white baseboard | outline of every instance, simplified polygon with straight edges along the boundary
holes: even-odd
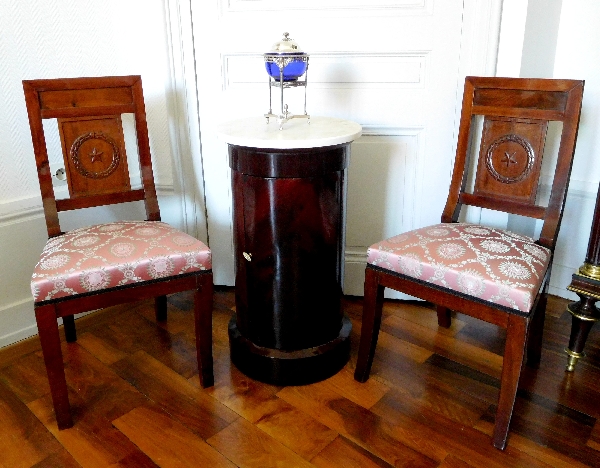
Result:
[[[574,268],[554,263],[552,267],[552,273],[549,288],[549,294],[575,301],[579,300],[578,296],[574,293],[566,289],[571,281],[573,273],[577,271],[578,267]]]
[[[22,300],[0,308],[0,319],[3,323],[12,325],[1,328],[10,331],[0,337],[0,348],[6,346],[13,344],[17,342],[35,335],[38,333],[34,312],[33,298]]]

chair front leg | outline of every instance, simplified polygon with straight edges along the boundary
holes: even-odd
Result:
[[[501,378],[499,401],[495,419],[495,424],[492,441],[494,446],[500,450],[504,450],[506,444],[510,422],[512,415],[517,393],[518,385],[523,363],[527,338],[528,319],[511,314],[508,321],[506,341]]]
[[[212,320],[213,298],[213,277],[212,273],[201,274],[197,278],[197,288],[194,295],[194,303],[196,346],[200,384],[204,388],[214,385],[212,345]]]
[[[365,286],[363,304],[363,311],[360,342],[359,347],[357,363],[354,376],[355,380],[361,382],[365,382],[369,376],[377,343],[382,314],[384,287],[379,284],[379,273],[367,267],[365,274]]]
[[[53,305],[44,305],[35,308],[36,320],[45,364],[48,376],[51,393],[57,424],[59,429],[65,429],[73,426],[73,422],[71,414],[64,368],[56,313]]]

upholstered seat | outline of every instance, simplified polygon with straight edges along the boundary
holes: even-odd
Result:
[[[49,239],[34,270],[31,283],[32,294],[36,303],[60,298],[93,292],[125,285],[211,269],[211,252],[201,241],[162,222],[142,221],[128,221],[103,224],[77,229],[60,236]]]
[[[505,230],[464,223],[443,223],[407,232],[374,244],[368,250],[368,264],[405,275],[434,285],[525,313],[529,312],[542,283],[551,255],[550,250],[536,244],[533,239]]]

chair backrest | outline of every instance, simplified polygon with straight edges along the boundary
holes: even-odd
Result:
[[[49,238],[62,234],[57,213],[64,211],[127,202],[144,200],[147,218],[151,221],[161,221],[153,176],[141,76],[106,77],[24,80],[23,85]],[[61,142],[69,197],[62,199],[55,198],[42,119],[56,119]],[[142,188],[132,190],[127,160],[121,114],[133,114]]]
[[[442,217],[442,222],[457,222],[462,205],[470,205],[544,220],[538,242],[545,247],[554,249],[560,224],[570,176],[580,115],[584,82],[579,80],[539,79],[483,77],[466,77],[455,163],[449,195]],[[548,124],[554,120],[562,123],[557,158],[548,202],[543,205],[539,202],[538,192]],[[479,151],[477,161],[471,161],[477,147]],[[475,171],[474,177],[468,173]]]

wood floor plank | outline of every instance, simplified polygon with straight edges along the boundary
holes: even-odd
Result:
[[[589,439],[587,442],[587,446],[596,450],[600,452],[600,421],[597,421],[595,424]]]
[[[411,424],[420,430],[422,436],[436,445],[444,447],[448,453],[477,466],[503,468],[507,466],[516,467],[530,467],[534,466],[545,467],[550,466],[535,458],[516,449],[509,444],[505,451],[496,450],[492,448],[489,436],[471,427],[463,425],[448,418],[416,400],[407,398],[404,393],[398,392],[393,388],[370,410],[390,424]]]
[[[119,376],[132,385],[141,393],[151,400],[159,405],[174,418],[205,439],[217,433],[239,417],[239,415],[222,404],[203,390],[193,385],[186,379],[172,370],[143,351],[139,351],[133,355],[114,363],[111,367]]]
[[[392,468],[393,466],[381,459],[349,440],[339,435],[337,438],[316,456],[310,461],[316,466],[320,468],[337,468],[341,467],[348,468]]]
[[[65,468],[80,468],[81,466],[63,447],[60,452],[52,454],[42,460],[34,465],[31,465],[32,468],[58,468],[56,467]],[[142,464],[137,466],[143,466]]]
[[[167,320],[165,321],[157,322],[156,325],[159,326],[173,335],[189,331],[190,318],[193,313],[193,298],[188,308],[186,303],[186,308],[182,309],[173,305],[173,296],[168,298],[167,307]],[[155,311],[150,308],[145,308],[138,313],[150,323],[155,322]],[[191,333],[195,332],[192,328]]]
[[[0,467],[29,467],[41,462],[49,456],[65,451],[62,447],[45,428],[36,417],[32,414],[24,403],[2,383],[0,385]]]
[[[438,468],[475,468],[474,466],[452,455],[448,455],[439,466]]]
[[[347,399],[367,409],[371,407],[389,390],[388,386],[374,379],[370,379],[364,383],[360,383],[354,380],[354,368],[347,364],[340,372],[322,382],[323,384]]]
[[[600,385],[593,382],[600,380],[589,377],[591,372],[592,376],[598,372],[598,368],[590,368],[588,372],[583,372],[583,367],[576,370],[580,372],[569,373],[564,371],[565,359],[561,354],[558,359],[550,353],[544,353],[538,370],[523,369],[519,387],[553,401],[559,401],[563,405],[600,419],[600,407],[597,403],[597,399],[600,389],[596,390],[593,385]]]
[[[77,399],[72,398],[70,393],[71,404],[74,415],[75,423],[80,415],[93,414],[98,417],[104,418],[109,421],[118,417],[135,407],[146,402],[146,398],[120,377],[111,369],[103,364],[77,343],[63,343],[63,357],[65,364],[65,373],[68,387],[76,393]]]
[[[512,431],[510,435],[510,441],[511,447],[528,454],[552,467],[559,468],[583,468],[590,465],[580,463],[567,455],[558,452],[547,446],[541,446],[530,439]],[[492,422],[481,420],[475,427],[489,436],[492,436],[494,426]]]
[[[588,415],[572,409],[536,394],[520,389],[518,392],[514,412],[516,417],[515,421],[518,426],[523,426],[525,431],[533,426],[542,427],[549,429],[559,437],[563,437],[584,446],[591,435],[596,419]]]
[[[39,337],[36,335],[29,338],[1,348],[0,357],[0,369],[10,365],[13,361],[36,351],[41,351],[41,346]]]
[[[229,357],[226,355],[221,358],[215,359],[215,385],[204,390],[217,400],[250,422],[255,422],[265,415],[277,410],[279,406],[276,394],[281,388],[256,381],[244,375],[230,362]],[[199,385],[198,377],[189,380],[195,385]]]
[[[409,359],[417,363],[421,363],[427,360],[433,353],[433,351],[417,345],[405,340],[399,339],[383,330],[381,330],[378,336],[378,340],[376,352],[379,357],[386,356],[386,359],[392,360]],[[353,321],[353,329],[360,329],[360,321]],[[358,343],[360,336],[358,333],[356,336],[356,343]]]
[[[113,347],[92,333],[88,332],[78,335],[77,343],[103,363],[109,365],[127,356],[127,354]]]
[[[310,460],[337,437],[338,433],[330,429],[305,413],[297,409],[281,399],[277,398],[278,408],[264,415],[254,423],[257,427],[305,459]]]
[[[250,468],[306,468],[314,466],[291,450],[249,422],[244,419],[240,418],[225,429],[209,439],[207,443],[231,460],[239,467]]]
[[[454,336],[462,330],[466,324],[464,320],[453,318],[450,328],[439,327],[436,312],[430,304],[405,301],[386,301],[383,310],[383,317],[394,315],[399,318],[406,320],[433,330],[444,335]]]
[[[503,357],[499,355],[465,342],[453,337],[441,334],[436,331],[400,318],[394,315],[389,315],[382,323],[382,330],[387,332],[398,338],[405,340],[441,355],[493,376],[499,377],[501,373]]]
[[[31,411],[44,425],[47,429],[66,449],[82,467],[101,468],[116,464],[125,459],[139,449],[120,432],[113,427],[110,421],[98,416],[93,412],[88,411],[78,418],[74,427],[58,431],[50,396],[46,396],[27,405]]]
[[[103,326],[89,330],[93,335],[102,340],[109,346],[126,354],[132,354],[138,351],[143,350],[180,374],[188,378],[197,373],[197,366],[195,345],[193,335],[177,334],[173,335],[154,321],[149,321],[137,312],[117,317],[114,321],[107,326]]]
[[[179,467],[204,466],[214,468],[236,466],[183,425],[170,418],[168,414],[154,408],[141,406],[113,421],[114,426],[126,436],[159,466],[167,468],[172,467]]]
[[[434,440],[429,440],[420,434],[418,428],[411,424],[401,425],[388,424],[384,419],[345,398],[333,391],[321,382],[307,386],[285,387],[277,395],[281,398],[372,453],[376,456],[395,466],[436,466],[447,455],[447,451]]]
[[[432,466],[448,468],[543,467],[600,466],[600,327],[594,327],[586,344],[587,356],[579,361],[574,373],[565,372],[566,356],[563,349],[568,344],[571,319],[566,309],[567,300],[550,296],[548,303],[541,363],[538,369],[523,368],[507,449],[503,452],[493,448],[491,443],[505,331],[462,314],[455,314],[451,330],[439,329],[435,312],[425,303],[385,300],[384,319],[370,379],[362,385],[352,380],[360,336],[362,297],[343,297],[344,309],[353,322],[350,361],[340,373],[320,383],[299,387],[276,387],[257,382],[240,373],[230,362],[227,325],[235,309],[234,288],[214,288],[213,346],[216,387],[201,390],[197,373],[193,319],[193,294],[186,292],[168,297],[168,321],[156,323],[153,300],[108,308],[76,319],[79,343],[62,345],[75,428],[57,431],[39,340],[33,338],[0,350],[0,466],[67,467],[153,467],[164,453],[154,453],[154,460],[111,422],[116,419],[129,424],[129,435],[148,445],[148,452],[166,450],[161,438],[165,430],[182,449],[165,455],[171,464],[213,466],[212,461],[196,463],[195,457],[208,447],[214,456],[215,448],[202,441],[203,436],[229,450],[228,466],[291,466],[346,467]],[[143,436],[135,433],[142,426]]]
[[[493,324],[488,323],[483,321],[460,313],[456,313],[452,320],[463,320],[464,325],[458,333],[453,336],[461,341],[489,351],[499,355],[503,355],[506,337],[506,330]],[[441,326],[439,332],[444,329]]]
[[[555,414],[557,422],[547,425],[542,417],[539,422],[530,413],[539,411],[539,409],[532,408],[533,404],[521,401],[518,397],[511,423],[511,432],[508,440],[514,434],[521,434],[541,446],[547,447],[555,451],[566,455],[571,459],[577,462],[589,463],[593,466],[600,466],[600,453],[586,446],[587,437],[582,437],[580,431],[587,430],[588,434],[592,432],[589,426],[581,425],[580,430],[571,435],[568,430],[563,430],[563,425],[572,428],[578,426],[576,422],[569,423],[565,417],[559,413]],[[489,412],[481,418],[492,423],[495,407],[491,407]]]
[[[233,288],[224,286],[215,285],[213,296],[213,310],[215,314],[225,310],[230,312],[235,309],[235,297]],[[193,311],[194,291],[185,291],[180,293],[171,295],[168,298],[168,303],[183,311]]]
[[[190,326],[190,319],[193,314],[194,296],[187,291],[182,293],[169,296],[168,301],[168,321],[158,324],[173,334],[184,332],[193,338],[194,328]],[[232,314],[235,309],[235,305],[232,294],[223,291],[219,291],[217,286],[213,298],[213,339],[216,343],[220,342],[228,344],[228,337],[227,326]],[[151,322],[154,320],[154,313],[151,309],[147,309],[141,313]]]
[[[380,362],[377,358],[373,366],[372,379],[384,381],[388,386],[392,387],[405,398],[416,401],[445,416],[467,426],[473,426],[488,410],[489,406],[496,403],[498,398],[498,380],[469,369],[457,363],[449,365],[450,361],[437,355],[433,355],[431,359],[422,365],[416,367],[401,361],[390,361]],[[440,361],[444,362],[449,369],[441,366]]]
[[[155,468],[159,466],[149,457],[144,453],[139,450],[128,455],[111,466],[110,468]]]
[[[4,382],[23,402],[27,403],[37,399],[49,393],[50,391],[47,374],[41,351],[37,351],[28,354],[20,358],[14,359],[12,363],[4,368],[0,369],[0,381]]]

